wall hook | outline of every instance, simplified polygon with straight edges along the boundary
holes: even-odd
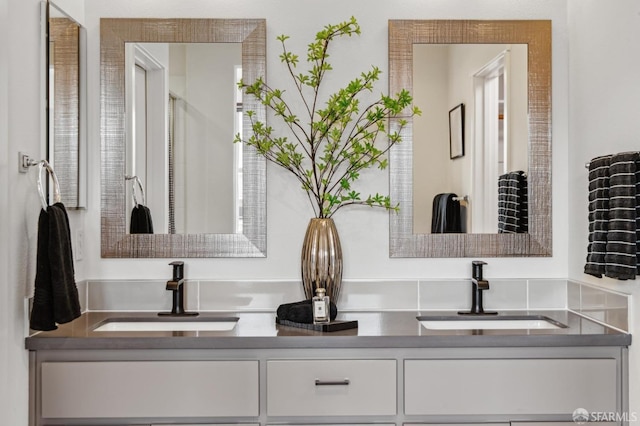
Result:
[[[27,173],[29,169],[29,167],[38,165],[38,161],[35,160],[29,156],[29,155],[22,152],[18,152],[19,160],[19,172],[22,173]]]

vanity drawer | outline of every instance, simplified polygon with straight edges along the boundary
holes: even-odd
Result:
[[[149,361],[127,362],[46,362],[42,364],[41,411],[42,418],[146,418],[168,417],[259,416],[259,384],[258,361]]]
[[[499,415],[544,414],[571,415],[576,408],[581,407],[591,411],[615,412],[617,399],[621,388],[617,382],[616,359],[557,359],[452,359],[406,360],[404,364],[405,392],[405,415]]]
[[[267,362],[267,415],[272,416],[302,416],[395,415],[397,411],[396,402],[396,373],[397,365],[396,360],[273,360]]]

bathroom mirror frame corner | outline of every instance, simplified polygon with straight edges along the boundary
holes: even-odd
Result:
[[[250,147],[243,145],[242,233],[164,234],[128,234],[126,227],[126,172],[125,51],[125,43],[240,43],[242,48],[242,77],[244,81],[253,81],[259,77],[266,77],[266,21],[262,19],[157,19],[135,18],[102,18],[100,23],[101,115],[101,257],[106,258],[153,258],[266,257],[266,160]],[[243,109],[253,111],[260,121],[266,120],[266,109],[254,97],[243,96]],[[244,117],[242,126],[245,135],[251,134],[250,121]]]
[[[528,146],[528,195],[529,207],[528,218],[529,228],[527,233],[465,234],[418,234],[413,232],[413,134],[414,128],[412,117],[396,117],[389,122],[392,129],[400,129],[400,120],[406,120],[407,124],[401,132],[402,142],[393,146],[389,155],[390,196],[394,204],[399,202],[400,212],[390,212],[390,257],[439,258],[466,257],[546,257],[552,255],[551,178],[551,20],[389,20],[389,91],[394,94],[405,88],[413,94],[413,44],[527,44]]]

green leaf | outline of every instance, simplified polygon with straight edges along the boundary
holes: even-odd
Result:
[[[259,120],[254,110],[244,112],[251,123],[251,132],[243,141],[238,133],[234,138],[234,143],[243,142],[254,148],[268,160],[285,168],[297,177],[302,189],[307,192],[318,217],[330,217],[344,205],[363,204],[397,212],[399,205],[391,205],[390,198],[376,193],[363,200],[355,187],[363,170],[375,166],[382,170],[388,167],[388,160],[384,154],[394,143],[400,143],[409,116],[421,114],[419,108],[412,105],[412,97],[406,89],[392,96],[382,94],[375,101],[365,103],[362,98],[374,90],[374,83],[380,79],[382,72],[376,65],[359,73],[335,93],[322,93],[324,78],[334,67],[329,61],[333,42],[344,36],[360,35],[361,29],[354,16],[345,21],[324,26],[307,46],[306,70],[295,72],[301,58],[285,46],[289,36],[281,35],[277,37],[282,49],[280,59],[292,79],[295,90],[289,94],[285,90],[269,87],[262,76],[250,84],[240,80],[238,87],[266,107],[288,132],[285,136]],[[396,118],[394,132],[387,131],[388,118]]]

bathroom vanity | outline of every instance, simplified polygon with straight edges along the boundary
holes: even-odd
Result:
[[[358,328],[328,333],[276,325],[273,313],[240,313],[231,315],[201,314],[200,322],[218,318],[232,326],[216,331],[95,331],[107,322],[157,321],[153,313],[88,313],[55,331],[34,334],[25,340],[30,353],[31,389],[30,402],[31,426],[60,425],[92,425],[333,424],[446,425],[469,424],[525,426],[572,425],[574,412],[581,408],[590,413],[624,413],[628,412],[627,349],[632,337],[564,310],[536,312],[568,327],[519,329],[429,329],[418,320],[442,314],[431,312],[375,312],[341,313],[340,320],[358,320]],[[626,424],[615,420],[596,424]]]

